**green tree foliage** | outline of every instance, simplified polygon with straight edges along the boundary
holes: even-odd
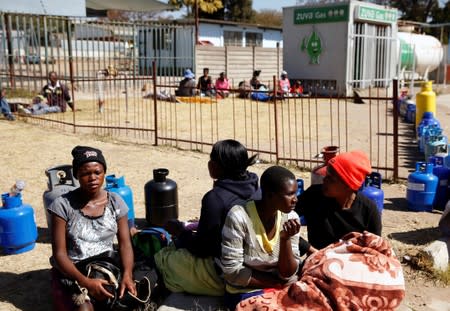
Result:
[[[252,0],[223,0],[222,3],[224,7],[211,14],[200,12],[200,17],[205,18],[221,20],[229,21],[242,22],[254,22],[255,13],[252,7]]]
[[[389,2],[390,6],[397,8],[401,14],[401,19],[405,20],[421,22],[428,22],[432,17],[431,15],[433,11],[437,9],[439,4],[437,0],[395,0]]]

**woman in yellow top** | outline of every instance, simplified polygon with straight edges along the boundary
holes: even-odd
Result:
[[[272,166],[262,174],[260,183],[262,194],[261,200],[250,201],[245,204],[234,206],[228,213],[222,233],[222,248],[221,265],[226,283],[225,303],[230,310],[234,310],[237,304],[242,300],[249,297],[262,294],[266,288],[281,288],[297,280],[296,274],[299,266],[300,256],[298,248],[300,225],[298,216],[294,210],[297,200],[297,183],[294,175],[288,170],[279,166]]]

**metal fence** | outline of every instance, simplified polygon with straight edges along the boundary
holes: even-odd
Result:
[[[363,98],[365,104],[354,104],[354,97],[319,97],[310,89],[305,97],[274,98],[266,102],[238,97],[239,90],[232,90],[229,98],[204,97],[174,98],[173,94],[181,77],[182,69],[196,62],[191,51],[184,55],[165,51],[191,36],[187,30],[177,32],[176,26],[147,25],[95,22],[85,20],[1,14],[0,76],[3,86],[8,86],[15,91],[20,89],[37,93],[46,81],[47,73],[53,70],[58,72],[62,81],[71,87],[75,110],[71,112],[26,117],[28,122],[78,133],[87,133],[124,141],[173,146],[178,148],[208,152],[215,141],[228,138],[237,139],[247,146],[250,151],[259,153],[261,160],[293,165],[307,169],[313,168],[320,160],[315,157],[325,145],[335,145],[340,147],[341,152],[353,149],[361,149],[369,154],[374,168],[382,173],[384,178],[398,178],[398,121],[395,102],[397,86],[389,88],[369,88]],[[30,99],[17,95],[10,102],[30,103]],[[108,66],[118,71],[116,75],[103,75]],[[268,85],[277,86],[277,81],[274,75],[270,81],[262,81]],[[99,112],[99,101],[104,102],[103,112]],[[189,47],[190,41],[186,39],[184,44]],[[276,94],[276,90],[271,90],[268,94]]]

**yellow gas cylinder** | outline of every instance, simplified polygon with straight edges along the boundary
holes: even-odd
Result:
[[[427,81],[422,84],[421,92],[416,95],[416,119],[415,124],[416,128],[417,128],[422,119],[424,112],[433,112],[433,114],[436,118],[436,95],[432,88],[432,81]]]

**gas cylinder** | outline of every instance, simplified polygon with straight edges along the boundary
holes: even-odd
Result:
[[[371,174],[367,175],[364,183],[361,192],[365,196],[375,202],[378,211],[381,215],[383,211],[384,203],[384,192],[382,189],[382,178],[380,173],[376,172],[372,172]]]
[[[146,183],[144,188],[145,194],[146,220],[149,224],[156,226],[163,226],[169,219],[178,219],[178,201],[177,186],[176,182],[168,178],[169,170],[164,168],[153,169],[153,180]]]
[[[47,184],[48,188],[43,194],[43,201],[45,210],[47,225],[49,230],[51,231],[51,219],[49,211],[48,213],[48,208],[55,199],[60,196],[79,187],[79,183],[73,175],[72,166],[70,165],[61,165],[53,167],[46,169],[45,173],[48,178]]]
[[[405,121],[409,123],[415,123],[415,119],[417,114],[416,111],[416,105],[411,103],[408,103],[407,108],[406,116],[405,117]]]
[[[435,155],[437,156],[431,156],[428,160],[428,162],[433,164],[433,173],[438,179],[438,184],[433,205],[434,208],[440,210],[444,210],[445,206],[447,202],[448,184],[448,180],[450,177],[450,169],[444,165],[445,157]]]
[[[438,128],[441,128],[440,123],[435,117],[434,119],[433,113],[428,111],[424,113],[422,118],[417,128],[417,135],[419,143],[422,135],[423,137],[424,129],[427,128],[429,126],[434,126]],[[420,150],[420,145],[419,148]]]
[[[326,173],[327,165],[330,160],[336,156],[339,150],[339,146],[327,146],[322,149],[320,154],[318,155],[323,158],[324,163],[323,163],[319,165],[314,168],[313,169],[311,173],[311,185],[318,184],[322,184],[323,182],[323,178],[325,177]]]
[[[420,122],[424,112],[433,112],[434,116],[436,116],[436,95],[432,88],[432,81],[427,81],[422,83],[421,92],[416,95],[416,112],[415,127],[417,128]]]
[[[135,227],[135,218],[133,198],[132,190],[129,186],[125,184],[125,180],[124,176],[117,177],[113,174],[106,176],[105,180],[106,180],[105,190],[119,194],[123,200],[124,200],[128,207],[128,216],[127,214],[129,228]]]
[[[429,163],[421,162],[417,162],[415,172],[411,173],[408,177],[407,193],[408,209],[414,211],[432,211],[435,196],[438,183],[438,178],[432,173],[433,169],[433,164]]]
[[[20,193],[16,195],[11,196],[9,192],[2,194],[2,208],[0,208],[0,247],[2,247],[5,254],[19,254],[33,249],[37,238],[37,227],[35,221],[34,210],[30,205],[22,204],[22,196]]]
[[[432,136],[428,139],[426,143],[425,142],[424,151],[425,159],[426,159],[439,153],[443,153],[447,154],[448,152],[448,140],[447,136],[441,135],[437,136]]]

